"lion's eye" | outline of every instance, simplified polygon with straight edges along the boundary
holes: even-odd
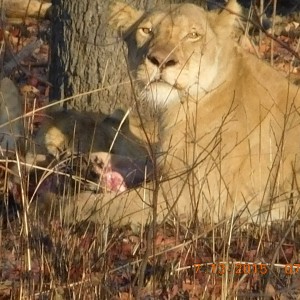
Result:
[[[144,33],[146,35],[148,35],[152,33],[152,28],[150,27],[143,27],[139,29],[143,32],[141,33]]]
[[[201,37],[200,33],[196,32],[192,32],[188,33],[186,37],[189,39],[194,40],[196,40],[200,38]]]

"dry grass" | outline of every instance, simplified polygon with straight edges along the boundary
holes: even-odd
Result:
[[[15,161],[22,178],[21,183],[11,188],[10,175],[7,160],[4,156],[0,162],[6,168],[2,168],[2,177],[10,188],[2,193],[1,208],[0,269],[1,273],[0,296],[5,299],[131,299],[132,295],[140,299],[148,299],[155,296],[159,299],[223,299],[228,298],[248,299],[270,297],[287,297],[281,299],[296,299],[298,294],[299,270],[299,222],[292,218],[269,224],[243,224],[241,220],[212,225],[202,224],[200,220],[189,221],[184,224],[176,220],[172,224],[168,223],[157,226],[149,225],[140,232],[135,228],[128,227],[114,228],[103,220],[99,220],[96,224],[89,221],[74,223],[64,217],[64,207],[74,193],[80,196],[79,179],[85,179],[84,174],[75,181],[65,167],[43,169],[44,175],[38,177],[36,182],[30,180],[20,161]],[[54,193],[46,195],[49,187],[53,190],[53,181],[56,188]],[[52,178],[49,185],[48,177],[50,173]],[[85,186],[81,181],[80,188]]]

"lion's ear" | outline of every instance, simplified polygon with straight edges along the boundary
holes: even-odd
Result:
[[[239,4],[238,4],[236,0],[229,0],[227,5],[226,6],[222,11],[216,18],[214,24],[216,31],[219,35],[220,36],[226,38],[234,31],[236,21],[241,13],[241,8]]]
[[[145,11],[141,11],[134,8],[127,4],[120,2],[114,2],[110,7],[110,14],[109,23],[113,28],[117,29],[119,34],[122,36],[141,18]]]

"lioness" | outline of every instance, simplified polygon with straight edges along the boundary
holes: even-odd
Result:
[[[57,164],[62,165],[59,170],[63,172],[67,169],[69,174],[71,166],[73,176],[79,175],[73,172],[78,169],[81,179],[97,181],[89,186],[99,191],[99,187],[119,192],[128,188],[138,185],[153,174],[151,162],[148,158],[148,149],[143,142],[130,132],[128,120],[124,111],[116,109],[113,114],[107,115],[102,113],[82,112],[73,110],[49,109],[45,110],[42,124],[36,135],[25,135],[30,113],[24,115],[23,110],[24,105],[15,85],[10,79],[5,78],[0,81],[0,158],[5,162],[8,156],[13,159],[17,151],[22,166],[27,166],[27,170],[32,171],[38,164],[37,169],[50,167],[49,173]],[[18,166],[12,163],[11,165],[14,170],[10,179],[19,185],[20,180]],[[60,163],[63,158],[64,164]]]
[[[139,139],[130,131],[128,120],[125,113],[121,110],[116,110],[112,115],[107,115],[99,113],[85,112],[81,112],[74,110],[49,110],[46,114],[42,125],[33,141],[31,149],[27,150],[26,160],[28,164],[48,165],[53,158],[60,159],[69,157],[73,162],[77,155],[85,155],[92,166],[93,172],[105,178],[109,177],[112,182],[115,180],[123,180],[127,187],[132,187],[142,182],[147,176],[151,176],[152,169],[151,164],[148,158],[148,151],[146,146],[143,141]],[[105,186],[111,190],[119,190],[119,187],[108,184],[111,187]],[[147,175],[145,175],[145,167],[148,167]],[[83,158],[80,156],[80,163]]]
[[[148,133],[157,128],[159,147],[153,151],[160,172],[153,184],[139,190],[131,190],[115,197],[110,194],[102,196],[88,195],[78,203],[76,209],[78,218],[90,217],[97,220],[107,215],[111,221],[129,222],[139,222],[146,216],[152,217],[153,210],[157,210],[157,219],[161,221],[168,218],[198,217],[202,220],[217,222],[229,217],[241,216],[250,217],[255,221],[259,217],[269,220],[286,216],[288,207],[293,208],[292,213],[297,213],[299,197],[300,109],[300,89],[293,85],[270,66],[244,51],[231,38],[239,8],[237,1],[229,1],[227,7],[219,14],[206,11],[202,8],[192,4],[182,4],[172,5],[146,12],[118,2],[112,5],[111,10],[110,22],[128,46],[128,62],[132,73],[136,78],[142,94],[157,112],[158,123],[145,128]],[[138,122],[133,115],[130,119],[130,125]],[[137,132],[137,127],[132,126],[131,130]]]

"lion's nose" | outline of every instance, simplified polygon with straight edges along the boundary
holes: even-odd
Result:
[[[178,62],[178,61],[174,53],[170,52],[166,53],[165,51],[155,51],[153,52],[152,52],[147,55],[147,59],[153,64],[160,68],[164,68],[173,66],[177,64]]]

